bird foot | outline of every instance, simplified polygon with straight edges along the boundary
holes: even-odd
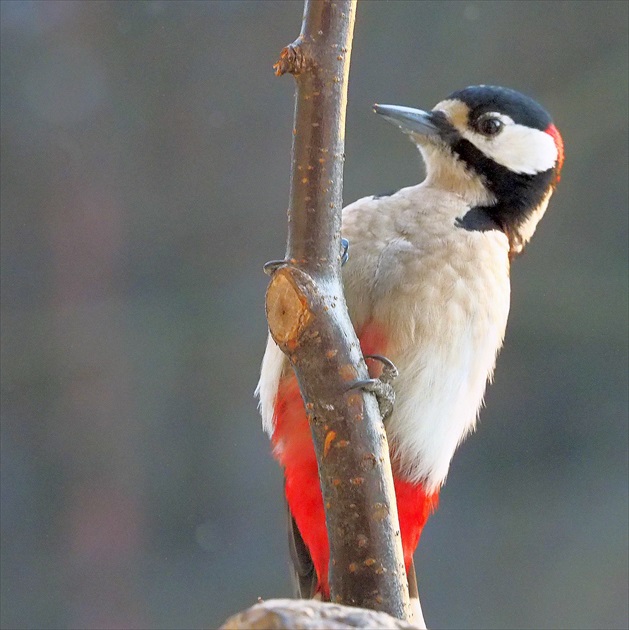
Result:
[[[383,365],[382,372],[380,378],[361,379],[353,382],[348,389],[352,389],[359,388],[372,393],[376,396],[383,422],[389,418],[393,411],[395,400],[395,392],[392,383],[399,373],[395,365],[387,358],[381,355],[365,355],[365,359],[369,358],[380,361]]]
[[[279,268],[288,264],[289,264],[289,260],[283,259],[281,260],[273,260],[265,263],[263,267],[264,273],[270,276],[274,274]],[[349,257],[349,242],[346,238],[341,238],[341,265],[343,266],[347,261]]]
[[[284,259],[280,260],[273,260],[268,262],[263,265],[263,270],[266,275],[272,276],[279,268],[288,264],[288,261]]]
[[[346,238],[341,238],[341,265],[343,266],[348,261],[349,255],[349,242]]]

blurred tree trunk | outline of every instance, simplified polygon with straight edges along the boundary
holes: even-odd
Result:
[[[277,74],[292,73],[296,81],[296,97],[289,216],[289,229],[286,260],[269,264],[273,274],[267,293],[267,316],[272,337],[288,357],[297,375],[313,435],[323,495],[330,548],[330,581],[332,602],[383,611],[402,619],[409,617],[409,601],[386,433],[374,396],[352,386],[357,380],[370,378],[346,308],[341,278],[340,241],[345,114],[349,66],[356,0],[306,0],[301,33],[296,41],[283,49],[275,68]]]

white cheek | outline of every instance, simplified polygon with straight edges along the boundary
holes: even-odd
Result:
[[[531,175],[551,169],[557,161],[557,149],[553,138],[545,132],[518,124],[508,124],[498,136],[489,138],[468,130],[462,132],[463,136],[494,161],[514,172]]]

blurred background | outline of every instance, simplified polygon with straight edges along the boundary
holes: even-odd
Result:
[[[1,625],[5,628],[211,628],[257,599],[290,595],[281,475],[262,432],[253,395],[266,335],[263,262],[284,255],[294,82],[271,71],[280,49],[298,35],[304,5],[300,2],[21,2],[1,1],[1,338],[2,414],[1,441]],[[344,201],[417,183],[422,176],[419,155],[405,137],[370,112],[377,101],[429,108],[455,89],[480,82],[517,88],[539,99],[552,113],[565,139],[567,158],[562,181],[536,237],[513,268],[513,304],[507,339],[477,432],[456,455],[438,512],[428,524],[417,557],[424,613],[431,628],[628,628],[627,246],[628,242],[628,2],[381,2],[359,2],[350,78]]]

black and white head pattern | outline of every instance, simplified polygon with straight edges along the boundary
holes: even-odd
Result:
[[[471,209],[473,221],[462,219],[459,226],[471,229],[487,223],[477,222],[480,213],[505,232],[510,240],[512,254],[517,254],[532,235],[538,222],[545,211],[551,194],[558,180],[563,162],[563,141],[548,112],[531,98],[511,89],[492,86],[473,86],[453,93],[435,106],[431,113],[432,120],[440,128],[440,136],[458,160],[462,161],[469,170],[481,177],[485,186],[495,199],[495,203]]]

